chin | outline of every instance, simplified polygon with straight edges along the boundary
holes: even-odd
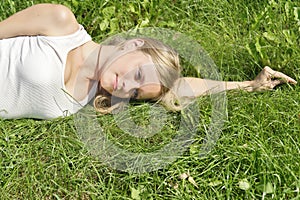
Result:
[[[112,94],[112,90],[113,91],[111,87],[109,87],[109,84],[106,84],[102,82],[100,82],[101,91],[102,90],[103,90],[107,92],[108,93]]]

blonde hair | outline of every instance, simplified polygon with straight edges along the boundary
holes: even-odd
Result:
[[[152,100],[156,101],[164,105],[168,109],[174,111],[180,110],[180,105],[178,105],[175,94],[170,90],[175,82],[180,76],[181,69],[179,56],[177,52],[167,45],[157,40],[150,38],[138,38],[144,41],[144,44],[136,49],[136,50],[144,53],[151,56],[155,66],[155,68],[159,76],[161,84],[161,92],[159,96]],[[93,103],[96,110],[97,111],[103,114],[112,113],[110,112],[118,107],[122,104],[122,99],[118,98],[116,103],[111,104],[111,94],[101,89],[100,92],[95,98]],[[126,40],[122,38],[116,38],[109,44],[116,46],[121,49],[125,46]]]

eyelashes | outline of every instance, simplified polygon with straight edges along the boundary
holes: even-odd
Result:
[[[138,67],[138,69],[136,73],[135,78],[138,82],[139,81],[142,79],[142,72],[141,67]]]
[[[135,75],[135,80],[139,82],[141,82],[143,78],[143,75],[141,67],[138,67],[138,68]],[[137,88],[136,87],[133,91],[131,98],[134,99],[136,99],[139,95],[139,89]]]

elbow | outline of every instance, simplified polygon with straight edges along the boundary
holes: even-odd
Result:
[[[78,24],[76,19],[73,13],[68,7],[61,5],[53,5],[52,12],[52,17],[53,15],[52,21],[53,19],[53,24],[55,25],[62,30],[66,30],[66,32],[70,33],[75,32],[78,28]]]
[[[71,10],[67,7],[62,5],[54,5],[53,10],[52,10],[55,22],[62,25],[66,25],[75,20],[76,21],[75,17]]]

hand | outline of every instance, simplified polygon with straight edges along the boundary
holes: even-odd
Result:
[[[297,83],[295,80],[288,76],[280,72],[274,70],[267,66],[266,66],[257,76],[250,84],[251,91],[256,91],[271,90],[277,86],[284,83],[297,84]]]

